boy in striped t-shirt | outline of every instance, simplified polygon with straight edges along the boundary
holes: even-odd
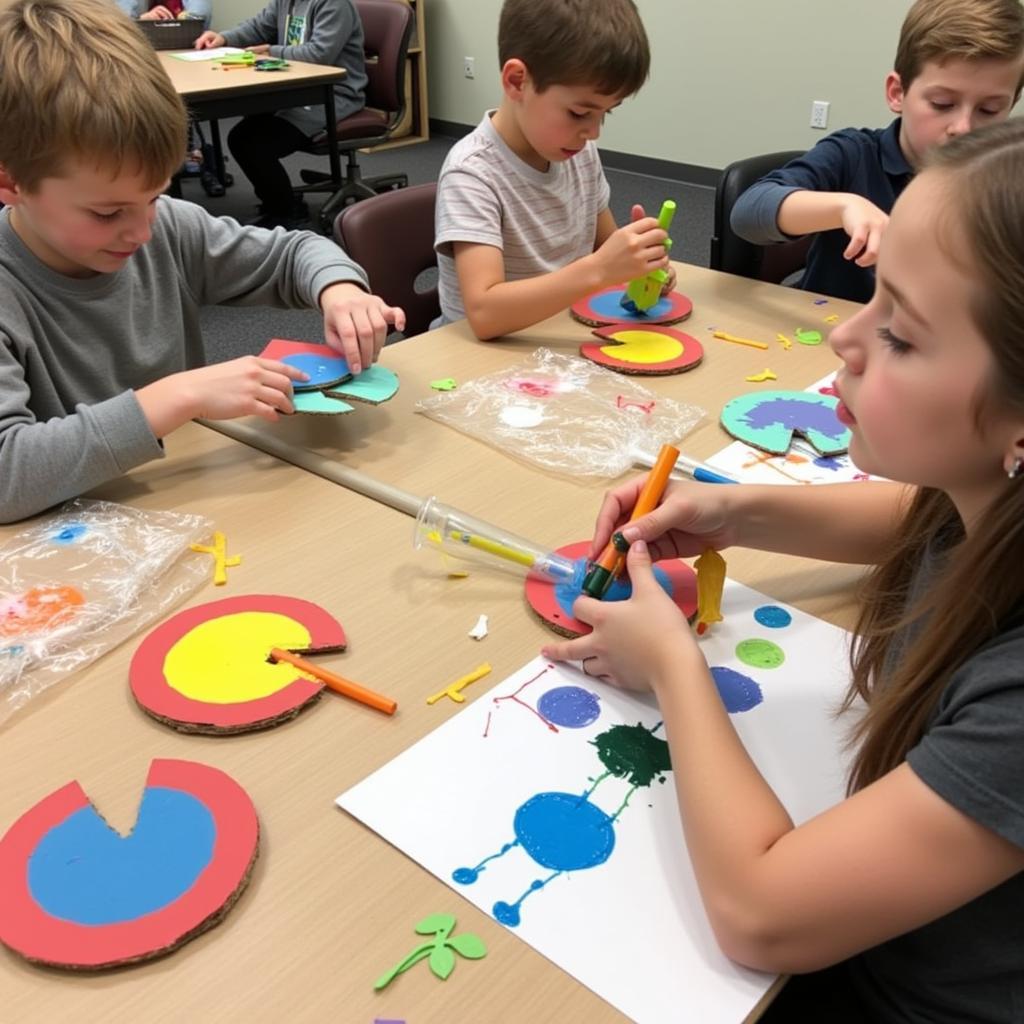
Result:
[[[606,114],[639,90],[648,75],[650,59],[647,37],[633,0],[505,0],[499,23],[499,56],[503,96],[498,110],[488,111],[476,129],[452,148],[442,168],[438,187],[435,246],[438,256],[442,315],[435,325],[466,317],[480,339],[496,339],[549,317],[592,292],[669,266],[664,231],[636,205],[631,224],[618,229],[608,207],[609,191],[595,144]]]

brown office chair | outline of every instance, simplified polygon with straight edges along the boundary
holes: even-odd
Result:
[[[363,26],[367,76],[366,105],[364,109],[337,122],[338,151],[348,155],[342,187],[336,191],[328,175],[314,171],[303,171],[300,176],[309,184],[298,187],[297,192],[320,191],[333,192],[321,211],[320,220],[325,232],[330,231],[334,215],[344,206],[386,190],[406,187],[408,178],[402,173],[363,180],[357,158],[359,149],[385,142],[403,119],[406,107],[405,86],[406,59],[414,23],[412,8],[400,0],[355,0],[355,5]],[[314,137],[301,151],[327,156],[330,145],[326,131]]]
[[[366,270],[372,290],[390,304],[402,307],[407,315],[405,337],[425,332],[440,312],[437,284],[423,291],[416,290],[416,281],[424,272],[436,267],[434,214],[437,187],[435,182],[380,194],[342,209],[336,218],[333,229],[334,238],[350,256]]]
[[[776,283],[781,282],[804,267],[813,236],[807,236],[787,242],[763,246],[751,243],[737,236],[731,229],[730,218],[732,208],[743,192],[766,174],[803,155],[803,151],[784,151],[749,158],[732,163],[723,171],[716,190],[714,218],[714,233],[711,245],[710,267],[714,269],[750,278]]]

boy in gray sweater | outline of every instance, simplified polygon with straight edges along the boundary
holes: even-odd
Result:
[[[332,242],[312,234],[244,228],[229,218],[214,219],[198,207],[160,195],[184,150],[186,111],[150,47],[129,20],[104,0],[18,0],[0,10],[0,198],[6,207],[0,214],[0,522],[13,522],[94,487],[163,453],[162,438],[194,417],[225,419],[254,414],[270,420],[292,411],[291,386],[304,375],[282,363],[253,356],[205,367],[198,309],[206,303],[262,304],[322,309],[327,343],[343,353],[355,373],[375,361],[391,323],[400,330],[405,314],[368,293],[365,273]]]
[[[227,46],[244,47],[264,56],[343,67],[347,74],[334,86],[335,112],[339,121],[365,107],[366,76],[362,25],[352,0],[271,0],[261,12],[232,29],[219,33],[207,30],[195,43],[197,49]],[[294,201],[291,183],[280,159],[302,148],[326,127],[324,107],[315,105],[244,117],[228,134],[228,148],[252,184],[264,213],[257,225],[293,227],[306,220],[305,205]]]

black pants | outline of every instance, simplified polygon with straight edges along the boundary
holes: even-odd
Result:
[[[878,1024],[861,1001],[848,975],[846,962],[819,971],[791,977],[778,996],[760,1017],[759,1024]]]
[[[279,159],[297,151],[309,141],[307,136],[291,123],[273,114],[260,114],[244,117],[228,134],[228,147],[237,164],[250,181],[257,196],[263,205],[266,215],[287,217],[295,207],[291,182]]]

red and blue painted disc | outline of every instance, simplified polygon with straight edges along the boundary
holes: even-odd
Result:
[[[675,291],[661,297],[648,311],[630,312],[620,304],[627,291],[624,286],[619,285],[602,290],[574,303],[570,308],[570,313],[575,319],[595,327],[614,325],[671,324],[685,319],[692,313],[693,305],[689,298]]]
[[[131,834],[122,837],[101,818],[78,783],[73,781],[42,800],[13,824],[0,843],[0,942],[31,961],[75,969],[96,969],[141,961],[170,952],[221,919],[245,887],[258,850],[259,828],[255,810],[246,792],[222,771],[196,762],[166,759],[152,761],[136,822]]]
[[[694,368],[702,361],[704,354],[703,346],[696,338],[670,327],[658,325],[622,325],[598,328],[593,332],[601,341],[584,343],[580,348],[580,355],[600,365],[623,373],[639,375],[665,375],[685,372]]]

